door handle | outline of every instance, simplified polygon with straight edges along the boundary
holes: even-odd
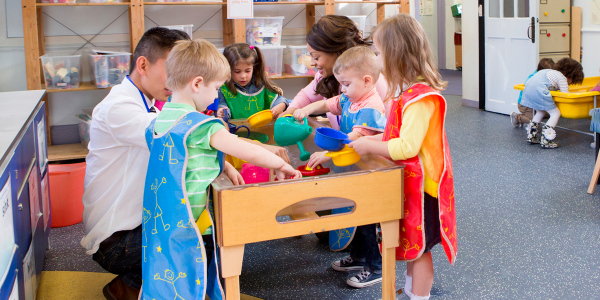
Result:
[[[528,28],[527,30],[527,34],[528,38],[533,42],[531,43],[535,43],[535,17],[532,17],[531,20],[531,24]],[[530,33],[530,28],[531,30],[531,36]]]

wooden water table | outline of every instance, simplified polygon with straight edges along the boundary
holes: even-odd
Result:
[[[376,223],[381,223],[382,237],[382,263],[383,269],[382,300],[395,300],[395,248],[399,246],[399,219],[403,218],[403,166],[399,166],[384,158],[372,155],[365,155],[354,165],[342,168],[335,167],[330,162],[323,165],[332,169],[329,175],[238,186],[234,186],[226,176],[220,176],[212,184],[217,243],[221,249],[221,274],[225,281],[226,300],[240,299],[239,278],[241,272],[245,244],[259,242]],[[306,164],[299,159],[300,152],[297,146],[288,146],[287,149],[293,168]],[[315,212],[354,206],[353,210],[347,213],[323,216],[319,217]],[[304,142],[304,147],[311,153],[322,150],[314,144],[314,131]],[[251,130],[267,134],[270,138],[269,144],[273,143],[273,122],[263,127]],[[314,129],[324,126],[309,118],[309,125]],[[231,120],[235,125],[247,125],[245,120]],[[280,218],[293,215],[293,218]]]
[[[560,110],[562,118],[571,119],[583,119],[590,118],[589,111],[597,107],[597,96],[600,95],[600,92],[591,92],[589,91],[600,82],[600,77],[588,77],[583,80],[582,85],[569,85],[569,93],[563,93],[559,91],[551,91],[551,93],[558,109]],[[590,132],[584,132],[567,128],[556,126],[557,128],[561,128],[567,130],[584,134],[594,136],[595,141],[592,145],[594,148],[596,144],[597,136]],[[525,84],[519,84],[514,86],[514,89],[523,91]]]

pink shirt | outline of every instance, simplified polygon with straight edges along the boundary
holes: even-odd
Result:
[[[366,107],[372,108],[384,114],[386,113],[386,110],[380,96],[375,87],[356,101],[351,101],[350,110],[354,112]],[[332,115],[341,115],[343,111],[340,102],[341,94],[332,98],[326,100],[327,107]],[[352,128],[352,131],[356,131],[364,136],[368,136],[378,134],[382,132],[380,131],[364,128],[358,125],[357,125]]]
[[[323,96],[316,94],[316,88],[318,83],[322,78],[321,73],[316,73],[313,81],[299,92],[294,98],[292,102],[289,107],[298,109],[306,106],[311,103],[322,100],[326,100]],[[381,75],[376,83],[375,87],[379,95],[383,95],[384,98],[386,94],[387,96],[388,88],[387,83],[385,77]],[[328,117],[332,127],[339,130],[339,125],[336,118],[332,115],[328,113]],[[388,115],[388,110],[391,105],[392,101],[384,101],[384,105],[386,109],[386,118]]]

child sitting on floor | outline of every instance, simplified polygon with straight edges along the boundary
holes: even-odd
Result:
[[[267,77],[265,61],[260,48],[243,43],[237,43],[226,47],[223,52],[229,63],[231,71],[231,78],[219,89],[219,109],[217,112],[217,117],[224,118],[224,110],[228,108],[229,117],[233,119],[245,119],[256,113],[266,109],[271,109],[275,119],[288,107],[289,102],[286,98],[282,96],[282,90]]]
[[[356,46],[347,50],[337,59],[333,68],[334,75],[341,87],[342,94],[332,98],[315,102],[303,108],[295,110],[293,114],[296,119],[300,121],[312,114],[319,114],[330,112],[336,115],[341,115],[340,130],[349,135],[350,139],[355,140],[363,136],[369,136],[383,132],[386,121],[384,105],[374,86],[380,75],[381,67],[373,50],[363,46]],[[356,288],[363,288],[382,282],[382,257],[377,247],[376,224],[371,224],[347,229],[351,232],[354,231],[354,237],[350,243],[351,247],[350,256],[332,263],[332,268],[337,271],[363,270],[358,275],[350,277],[345,283]],[[327,152],[315,152],[310,158],[307,165],[313,169],[331,159],[323,154]]]
[[[408,14],[398,14],[381,22],[372,32],[375,47],[380,53],[380,59],[383,69],[382,73],[388,81],[390,89],[387,99],[394,97],[384,134],[380,135],[360,138],[350,144],[358,154],[363,155],[370,153],[390,158],[396,163],[405,166],[405,174],[403,183],[404,189],[404,218],[400,220],[400,246],[396,248],[396,260],[407,261],[407,268],[404,292],[413,300],[428,300],[434,277],[431,249],[440,242],[451,264],[455,264],[457,241],[454,191],[451,159],[445,129],[447,103],[439,91],[445,88],[446,82],[442,81],[426,34],[419,22]]]
[[[333,68],[334,76],[340,84],[342,94],[329,99],[315,102],[294,111],[293,115],[297,120],[302,121],[304,117],[330,112],[335,115],[340,115],[340,130],[349,135],[349,139],[355,140],[361,137],[382,133],[386,123],[385,110],[382,100],[375,87],[380,74],[381,68],[373,51],[366,46],[356,46],[347,50],[337,59]],[[313,168],[332,159],[325,156],[326,151],[313,153],[308,162],[307,166]]]
[[[531,121],[527,126],[527,142],[534,144],[539,143],[542,148],[547,149],[558,148],[558,144],[552,141],[556,138],[556,132],[553,128],[556,126],[561,114],[556,105],[550,92],[552,90],[559,90],[564,93],[569,93],[569,84],[582,84],[584,77],[583,69],[580,63],[570,58],[563,58],[557,62],[553,70],[548,69],[537,72],[525,85],[521,102],[522,105],[536,110],[536,113]],[[541,138],[537,139],[538,126],[547,111],[550,116],[548,122],[543,126],[542,131]]]
[[[282,159],[260,146],[246,142],[229,133],[220,120],[200,113],[217,98],[217,91],[231,75],[227,61],[212,44],[205,40],[179,41],[169,55],[165,63],[167,78],[167,87],[173,92],[171,102],[165,103],[162,111],[146,130],[146,138],[150,152],[150,157],[144,192],[143,245],[143,260],[142,265],[143,285],[141,299],[164,299],[169,298],[202,299],[206,293],[211,299],[224,299],[219,280],[219,271],[212,228],[212,204],[207,190],[212,181],[223,171],[234,184],[244,184],[241,175],[228,163],[223,161],[222,151],[261,167],[275,169],[279,180],[289,177],[298,178],[302,175]],[[173,289],[176,280],[180,288]]]
[[[528,124],[533,117],[533,109],[521,105],[523,91],[519,92],[518,105],[518,109],[520,113],[512,112],[510,116],[511,118],[511,123],[515,128],[524,126],[522,124]],[[532,73],[528,77],[525,81],[525,83],[538,72],[544,69],[554,69],[555,62],[550,58],[542,58],[538,64],[537,70]]]

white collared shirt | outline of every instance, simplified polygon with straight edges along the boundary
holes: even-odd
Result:
[[[151,108],[154,102],[149,100],[146,96],[142,97],[138,88],[125,78],[120,85],[114,86],[106,97],[94,108],[90,133],[89,153],[86,159],[87,164],[84,185],[83,203],[84,207],[83,218],[86,234],[81,241],[81,245],[87,249],[87,254],[91,255],[97,252],[100,243],[117,231],[133,229],[142,224],[142,211],[145,180],[150,153],[145,138],[145,130],[157,115],[156,113],[149,113],[143,101]]]

